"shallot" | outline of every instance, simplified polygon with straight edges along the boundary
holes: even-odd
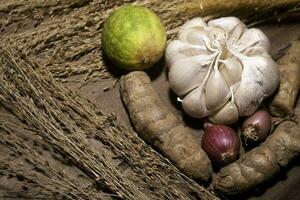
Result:
[[[240,141],[238,136],[234,130],[228,126],[222,125],[209,125],[205,127],[205,132],[202,139],[202,143],[201,145],[203,149],[207,154],[213,163],[219,165],[226,165],[234,161],[238,158],[239,154],[240,145]]]
[[[242,126],[242,131],[241,133],[242,139],[246,147],[247,147],[259,144],[260,142],[264,141],[269,134],[272,126],[271,116],[270,115],[267,111],[263,110],[259,110],[245,120]]]

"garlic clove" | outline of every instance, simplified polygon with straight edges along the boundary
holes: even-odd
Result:
[[[208,110],[215,110],[221,107],[227,100],[230,96],[230,93],[229,88],[222,75],[218,70],[213,70],[210,75],[205,86],[206,105],[207,105]]]
[[[191,47],[187,44],[178,40],[173,40],[175,41],[170,42],[167,47],[166,49],[165,56],[166,61],[168,69],[169,68],[171,68],[177,60],[181,60],[180,59],[189,57],[188,55],[184,54],[179,54],[179,53],[181,50],[190,48]]]
[[[207,49],[199,47],[199,46],[188,44],[190,43],[179,41],[180,40],[175,40],[171,42],[170,43],[166,49],[165,57],[167,65],[168,68],[172,68],[170,67],[179,60],[181,59],[188,58],[191,56],[200,55],[199,59],[204,58],[202,59],[207,59],[210,57],[214,57]]]
[[[237,23],[229,33],[229,36],[228,41],[234,42],[238,40],[239,40],[246,28],[246,26],[242,23],[238,23],[238,25]]]
[[[263,79],[261,75],[261,72],[257,69],[256,64],[257,64],[255,60],[251,59],[243,59],[242,61],[241,59],[243,66],[243,70],[241,80],[239,86],[234,93],[234,95],[235,103],[239,111],[240,116],[248,116],[250,115],[258,108],[262,101],[264,97],[263,83]]]
[[[202,19],[204,18],[197,17],[195,18],[194,18],[188,21],[181,26],[183,27],[181,27],[179,32],[192,28],[199,27],[206,27],[207,25],[207,23]]]
[[[242,65],[238,59],[233,57],[234,58],[228,58],[225,60],[224,60],[222,65],[220,65],[219,69],[228,86],[232,86],[238,82],[240,81],[243,69]]]
[[[188,95],[183,98],[182,103],[183,110],[188,114],[193,117],[198,118],[202,118],[208,116],[209,112],[206,107],[205,96],[205,95],[203,92],[203,87],[197,87],[195,90],[191,91]]]
[[[229,125],[233,124],[237,122],[239,118],[239,113],[237,108],[233,101],[231,101],[229,100],[224,106],[217,111],[212,114],[211,115],[209,119],[212,122],[218,124],[222,124]]]
[[[263,81],[264,82],[263,87],[265,92],[265,96],[269,96],[273,94],[277,88],[280,82],[280,75],[279,68],[276,62],[272,60],[271,56],[268,60],[268,64],[265,67],[266,70],[262,70],[264,71],[263,74],[264,74]]]
[[[207,33],[206,33],[202,31],[193,31],[195,30],[191,31],[186,35],[186,41],[190,43],[191,44],[196,45],[200,47],[204,47],[202,48],[206,49],[206,45],[205,42],[209,40],[207,36]]]
[[[254,46],[258,47],[258,46],[263,48],[266,49],[267,52],[269,52],[271,47],[270,42],[266,35],[260,30],[256,28],[252,28],[250,29],[246,29],[240,39],[238,49],[240,52],[245,50],[249,48]]]
[[[187,22],[183,25],[179,31],[178,36],[178,40],[186,42],[190,42],[188,40],[188,36],[192,33],[196,33],[202,36],[202,39],[200,36],[201,42],[203,39],[204,41],[206,36],[206,32],[204,28],[204,27],[208,26],[202,18],[195,18]],[[192,42],[189,43],[193,44]]]
[[[244,55],[248,57],[259,56],[265,56],[269,57],[269,55],[267,51],[265,51],[267,50],[259,46],[253,46],[255,47],[251,47],[244,51],[243,54]]]
[[[212,61],[208,59],[197,59],[197,55],[196,58],[189,58],[178,60],[170,70],[168,75],[170,86],[175,93],[180,96],[182,96],[189,92],[195,88],[200,85],[201,82],[204,78],[208,71],[207,65]]]
[[[272,58],[269,56],[254,56],[256,57],[251,57],[252,61],[255,62],[255,65],[254,65],[261,74],[263,84],[262,84],[265,97],[270,96],[276,89],[279,83],[279,69],[276,62],[274,62]]]
[[[230,32],[234,27],[236,27],[237,24],[243,24],[238,18],[234,17],[221,17],[223,18],[219,18],[217,19],[211,20],[208,22],[208,26],[215,26],[220,27],[226,31],[226,32]]]

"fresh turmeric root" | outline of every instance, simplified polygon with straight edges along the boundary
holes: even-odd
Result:
[[[296,108],[296,113],[297,121],[285,121],[278,125],[272,135],[270,135],[264,143],[245,154],[237,161],[221,169],[213,179],[213,183],[215,190],[225,194],[236,194],[244,192],[255,187],[259,184],[268,180],[281,170],[279,168],[286,166],[295,157],[300,154],[300,125],[295,122],[300,121],[300,101]]]
[[[165,155],[180,169],[188,176],[195,179],[208,180],[212,172],[211,162],[205,152],[201,148],[199,144],[188,131],[177,117],[170,111],[167,108],[162,102],[151,85],[150,79],[146,73],[135,71],[137,72],[132,72],[124,76],[120,79],[120,90],[123,101],[129,113],[133,125],[136,130],[144,140],[152,144],[160,150]]]
[[[300,39],[292,42],[290,47],[286,55],[282,57],[279,61],[279,67],[281,79],[280,84],[279,90],[271,104],[269,108],[272,115],[277,116],[284,117],[291,113],[294,107],[300,87]]]

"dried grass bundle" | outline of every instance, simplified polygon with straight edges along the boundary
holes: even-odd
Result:
[[[229,15],[233,15],[238,17],[243,20],[247,23],[253,24],[257,24],[269,20],[274,19],[281,20],[290,16],[294,16],[299,15],[300,7],[300,2],[297,0],[228,0],[230,1],[222,0],[213,0],[215,1],[207,0],[194,0],[189,2],[178,5],[177,9],[182,13],[188,13],[188,15],[196,16],[198,15],[203,16],[207,16],[207,18],[214,18]]]
[[[19,54],[0,45],[0,131],[0,166],[1,188],[0,199],[4,198],[22,197],[29,199],[88,199],[92,200],[105,199],[122,199],[141,200],[164,199],[192,199],[217,200],[218,198],[201,186],[181,173],[162,156],[141,140],[133,130],[117,121],[115,117],[104,115],[100,108],[92,104],[88,101],[67,90],[60,84],[52,80],[51,75],[43,76],[36,72],[38,66],[25,56],[21,58]],[[10,112],[6,115],[1,114],[3,107]]]
[[[94,77],[107,78],[111,78],[112,76],[102,58],[100,38],[104,21],[111,11],[116,8],[123,5],[132,3],[146,6],[158,13],[165,25],[169,34],[169,38],[174,37],[178,27],[183,24],[186,20],[196,16],[202,16],[208,19],[223,16],[234,15],[242,19],[252,26],[259,23],[272,19],[281,20],[290,17],[295,17],[299,16],[300,2],[297,0],[229,0],[183,0],[173,1],[151,0],[144,0],[136,1],[132,0],[98,1],[85,0],[67,1],[62,1],[58,5],[55,0],[48,0],[47,6],[41,6],[38,0],[32,0],[30,5],[24,1],[13,0],[8,4],[4,4],[0,10],[0,21],[7,21],[10,27],[19,27],[16,34],[10,34],[2,38],[2,41],[11,43],[21,51],[25,51],[32,58],[36,59],[45,66],[42,70],[48,69],[58,80],[65,81],[71,76],[78,74],[86,74],[86,80]],[[28,23],[36,22],[37,28],[28,29]],[[22,17],[15,18],[16,13],[20,13]],[[8,34],[11,30],[4,29],[4,33]],[[24,12],[23,6],[26,8]]]

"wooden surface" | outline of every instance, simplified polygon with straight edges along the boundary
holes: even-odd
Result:
[[[269,200],[296,200],[300,199],[300,161],[296,161],[271,181],[261,186],[259,191],[253,191],[250,193],[243,196],[233,197],[229,199]],[[114,88],[115,80],[107,79],[109,80],[101,80],[86,85],[78,90],[79,94],[97,104],[101,105],[103,110],[108,113],[115,113],[118,119],[130,125],[130,121],[120,98],[118,84]],[[186,124],[191,130],[191,132],[200,138],[202,133],[202,124],[200,120],[190,118],[183,113],[181,109],[180,104],[176,101],[176,97],[173,92],[169,89],[166,70],[162,61],[155,68],[148,72],[152,79],[153,86],[165,104],[174,112],[183,119]],[[265,25],[260,27],[266,34],[270,38],[272,45],[271,55],[277,58],[279,53],[288,45],[290,41],[300,37],[300,24],[294,23],[289,23],[287,24],[279,24]],[[78,89],[78,84],[66,83],[68,87],[74,90]],[[114,73],[117,77],[121,75],[121,72]],[[77,79],[78,77],[73,77]]]
[[[79,19],[76,14],[81,7],[92,1],[88,0],[68,0],[62,1],[64,6],[55,3],[51,6],[44,4],[35,8],[29,9],[33,4],[28,4],[28,1],[17,1],[22,6],[16,6],[23,8],[18,12],[5,12],[0,13],[0,36],[5,35],[9,35],[15,32],[19,33],[34,28],[40,24],[52,23],[51,20],[58,21],[65,15],[71,13],[75,13],[75,19]],[[77,92],[82,96],[90,100],[94,103],[102,106],[102,108],[107,114],[111,113],[115,113],[118,119],[130,125],[130,121],[120,98],[118,85],[114,86],[116,80],[108,79],[90,83],[80,88],[79,88],[80,83],[68,82],[64,84],[71,89]],[[296,200],[300,199],[300,161],[296,161],[292,164],[273,180],[262,186],[258,192],[252,192],[243,196],[229,198],[231,199],[272,200]],[[166,105],[182,119],[194,135],[199,138],[199,144],[202,133],[202,125],[201,121],[189,117],[182,113],[180,105],[176,100],[175,94],[171,92],[168,85],[167,74],[162,61],[153,69],[148,73],[152,76],[153,86]],[[294,24],[276,25],[269,25],[260,27],[269,37],[272,43],[272,50],[271,54],[276,57],[279,50],[287,46],[290,41],[300,36],[300,23],[292,23]],[[1,0],[1,5],[10,4],[13,0]],[[120,76],[121,72],[115,72],[114,67],[110,69],[116,77]],[[75,80],[83,79],[85,76],[75,76],[71,78]],[[66,28],[66,24],[63,20],[59,26]],[[115,1],[105,1],[108,7]],[[37,0],[33,2],[43,3]],[[88,17],[88,14],[84,13],[84,16]],[[75,29],[72,25],[69,29]],[[93,57],[94,60],[99,57]],[[46,1],[49,2],[57,2],[55,1]],[[101,13],[98,9],[97,13]],[[93,41],[95,42],[97,47],[97,41]],[[60,55],[55,54],[55,57]],[[72,50],[70,47],[68,50]]]

